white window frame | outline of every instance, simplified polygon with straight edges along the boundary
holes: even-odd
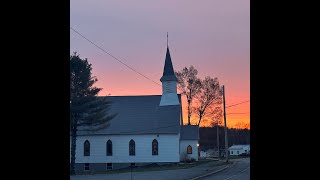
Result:
[[[90,171],[90,163],[84,163],[84,171]],[[88,164],[88,169],[86,169],[86,164]]]
[[[113,168],[113,163],[106,163],[106,170],[112,170]],[[111,168],[112,169],[108,169],[109,166],[110,168],[110,166],[107,165],[110,164],[111,164]]]

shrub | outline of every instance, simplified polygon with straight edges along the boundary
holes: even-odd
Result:
[[[186,151],[184,152],[180,155],[180,161],[183,162],[187,162],[188,158],[187,152]]]
[[[186,163],[196,162],[195,161],[195,159],[194,158],[190,158],[187,153],[186,151],[184,152],[180,155],[180,161]]]

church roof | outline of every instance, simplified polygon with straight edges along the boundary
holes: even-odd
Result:
[[[166,81],[177,81],[177,79],[174,73],[173,67],[170,54],[168,46],[167,49],[165,63],[163,73],[163,75],[160,80],[161,82]]]
[[[159,106],[161,95],[151,95],[147,96],[108,96],[109,100],[112,101],[112,104],[109,112],[110,114],[117,113],[116,117],[109,121],[110,125],[103,129],[96,131],[89,131],[79,130],[77,135],[87,135],[120,134],[166,134],[164,133],[172,134],[170,133],[178,134],[180,130],[181,106],[182,105]],[[179,100],[181,103],[181,96],[182,95],[178,94]]]
[[[196,125],[183,125],[185,126],[181,126],[180,137],[181,140],[199,140],[199,127]]]

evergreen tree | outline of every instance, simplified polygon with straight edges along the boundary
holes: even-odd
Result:
[[[95,96],[103,89],[92,86],[97,82],[97,78],[93,76],[91,72],[92,68],[90,64],[87,59],[81,59],[75,52],[70,58],[70,124],[71,146],[71,164],[70,162],[71,169],[70,173],[75,175],[75,166],[76,144],[77,132],[80,127],[84,130],[93,131],[108,127],[110,119],[114,118],[115,114],[111,115],[108,115],[108,111],[110,108],[111,102],[107,100],[107,97],[99,97]]]

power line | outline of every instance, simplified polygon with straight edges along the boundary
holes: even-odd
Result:
[[[130,69],[135,72],[147,79],[160,86],[161,86],[160,84],[156,82],[144,75],[128,65],[117,58],[111,54],[109,53],[105,50],[93,42],[77,31],[71,27],[69,28],[86,40],[102,51],[116,60]]]
[[[246,100],[248,101],[245,101],[235,104],[228,106],[226,108],[234,106],[245,103],[249,102],[251,100]]]

